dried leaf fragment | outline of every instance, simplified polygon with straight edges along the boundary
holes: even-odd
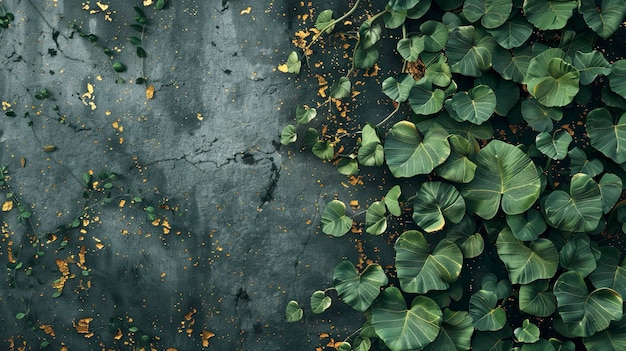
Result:
[[[13,207],[13,202],[12,200],[8,200],[4,202],[2,206],[2,210],[3,212],[7,212],[11,210]]]
[[[83,318],[78,321],[78,323],[73,323],[75,328],[79,334],[88,334],[89,332],[89,325],[93,318],[89,317],[85,318]]]
[[[146,99],[153,99],[154,97],[155,89],[154,85],[149,85],[146,89]]]
[[[20,157],[20,164],[23,169],[26,165],[26,159],[24,157]]]
[[[43,146],[44,153],[45,152],[52,152],[56,150],[56,146],[52,145],[47,145]]]
[[[202,343],[203,347],[207,347],[209,346],[209,342],[208,340],[215,335],[214,333],[206,330],[203,330],[201,333]]]

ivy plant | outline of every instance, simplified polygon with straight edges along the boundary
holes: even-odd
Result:
[[[351,213],[343,200],[336,198],[326,204],[321,217],[321,231],[331,236],[364,233],[394,237],[393,266],[386,268],[374,261],[360,271],[347,259],[336,266],[331,287],[311,294],[311,310],[318,315],[333,307],[333,294],[365,317],[365,325],[336,346],[340,350],[485,350],[626,350],[623,303],[626,292],[626,255],[621,237],[626,233],[626,200],[623,193],[626,176],[626,60],[614,45],[624,33],[623,24],[626,8],[625,0],[390,0],[372,14],[357,16],[362,1],[355,0],[348,11],[337,18],[330,8],[317,13],[313,37],[289,54],[279,70],[288,74],[304,74],[317,43],[330,37],[353,42],[343,45],[346,69],[328,85],[322,101],[297,106],[294,123],[283,127],[280,138],[282,145],[299,144],[349,177],[362,175],[361,167],[378,167],[386,170],[394,185],[366,207],[364,220]],[[393,108],[383,119],[328,128],[344,100],[359,98],[356,86],[383,66],[379,98],[388,100]],[[295,299],[287,304],[287,321],[298,322],[306,314]],[[396,217],[413,219],[405,226],[390,225]],[[371,183],[371,187],[385,189],[386,184]],[[405,188],[417,192],[405,198]],[[382,49],[393,54],[381,59]]]

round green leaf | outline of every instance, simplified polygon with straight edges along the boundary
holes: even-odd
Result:
[[[537,134],[535,141],[537,149],[543,154],[552,159],[557,160],[563,160],[567,155],[569,146],[573,139],[567,130],[560,130],[553,133],[544,132]]]
[[[308,128],[305,133],[304,139],[304,143],[306,147],[312,149],[314,145],[320,141],[319,136],[319,132],[314,128]]]
[[[534,57],[532,47],[528,46],[523,46],[514,49],[512,52],[501,47],[496,47],[493,53],[493,69],[497,72],[505,79],[518,83],[522,83],[526,75],[530,61]]]
[[[531,36],[534,28],[526,19],[525,17],[520,14],[516,14],[512,19],[507,21],[502,25],[496,28],[490,29],[488,31],[494,38],[499,45],[505,49],[511,49],[522,46]]]
[[[607,288],[601,288],[593,291],[589,294],[583,278],[577,271],[569,271],[562,274],[555,283],[554,290],[554,294],[557,300],[559,314],[567,330],[573,335],[585,337],[591,336],[597,332],[606,329],[609,325],[611,321],[619,320],[622,318],[623,302],[619,294],[614,290]]]
[[[497,300],[502,300],[507,298],[511,295],[512,287],[511,283],[507,279],[499,280],[498,279],[495,274],[490,272],[485,274],[482,279],[481,289],[483,290],[495,292]]]
[[[446,54],[451,65],[451,71],[454,73],[459,73],[465,76],[477,77],[492,66],[492,54],[497,44],[492,36],[483,31],[472,26],[461,26],[454,29],[450,34],[446,50]]]
[[[454,112],[461,120],[470,122],[479,125],[488,120],[494,112],[496,107],[496,96],[492,89],[486,85],[479,85],[474,87],[467,92],[459,92],[453,96],[451,105]]]
[[[354,176],[358,175],[359,169],[359,164],[357,160],[349,156],[350,157],[341,157],[341,158],[337,164],[337,171],[341,174],[350,176]]]
[[[431,20],[428,20],[420,25],[420,31],[424,36],[424,50],[430,52],[439,52],[445,48],[448,40],[448,36],[449,36],[447,27],[443,23]]]
[[[401,74],[398,81],[393,77],[389,77],[383,81],[382,86],[383,93],[385,93],[388,97],[397,102],[403,102],[407,100],[411,91],[415,84],[415,81],[411,75],[407,74]]]
[[[574,65],[580,73],[580,84],[587,85],[593,82],[598,75],[608,76],[611,72],[610,64],[609,63],[601,52],[594,50],[591,52],[586,53],[580,52],[576,52],[573,61]]]
[[[379,294],[381,286],[387,285],[388,279],[380,265],[376,264],[368,265],[360,275],[350,261],[344,261],[335,267],[333,278],[333,285],[341,299],[347,304],[356,310],[362,312],[366,311]]]
[[[478,330],[483,331],[496,331],[502,329],[506,324],[506,312],[500,307],[496,307],[497,303],[497,298],[495,293],[487,290],[479,290],[471,296],[470,301],[469,313],[472,318],[474,327]]]
[[[431,253],[430,248],[422,233],[415,231],[407,231],[402,234],[395,243],[397,275],[403,291],[422,294],[432,290],[448,290],[449,284],[457,280],[460,274],[462,266],[463,258],[461,251],[452,241],[444,239],[439,242]]]
[[[459,246],[465,258],[474,258],[479,256],[484,250],[484,246],[485,246],[483,237],[480,233],[476,233],[469,236],[465,241],[461,242]]]
[[[399,185],[395,185],[388,191],[384,198],[384,202],[388,210],[391,214],[395,216],[399,216],[403,213],[399,203],[399,198],[401,194],[401,189]]]
[[[476,225],[472,216],[466,214],[460,222],[456,224],[452,224],[448,229],[446,234],[446,238],[456,243],[462,251],[464,258],[474,258],[481,254],[484,249],[484,240],[481,234],[476,232]]]
[[[626,5],[623,0],[602,0],[599,9],[594,0],[580,0],[579,10],[588,26],[601,37],[606,39],[616,32],[622,23],[626,12]]]
[[[323,160],[326,160],[328,161],[334,158],[334,148],[333,144],[328,141],[317,141],[312,147],[311,149],[313,154],[319,158]]]
[[[379,41],[381,37],[381,30],[382,32],[381,26],[377,23],[373,25],[370,21],[365,21],[359,29],[359,33],[360,45],[363,49],[367,49],[371,47]]]
[[[592,177],[594,177],[599,174],[603,172],[604,168],[603,164],[597,159],[588,159],[584,151],[577,147],[573,147],[568,153],[570,160],[570,171],[571,175],[578,173],[584,173]]]
[[[573,13],[573,9],[577,7],[577,1],[551,0],[525,0],[523,4],[523,11],[529,22],[530,22],[536,27],[541,30],[550,30],[563,28]]]
[[[561,249],[559,255],[560,264],[564,268],[571,271],[577,271],[583,278],[587,276],[596,269],[596,260],[590,244],[589,237],[583,233],[577,235],[571,240],[566,243]]]
[[[512,0],[465,0],[463,7],[463,13],[467,19],[472,23],[481,20],[481,24],[486,28],[496,28],[502,25],[507,21],[512,9]]]
[[[348,97],[351,95],[351,84],[350,80],[346,77],[341,77],[338,81],[332,84],[330,88],[330,96],[335,99],[340,99]]]
[[[419,0],[389,0],[388,5],[393,11],[405,10],[409,10],[415,6],[421,1]]]
[[[452,311],[446,308],[443,312],[443,321],[438,335],[436,339],[423,350],[425,351],[456,350],[470,350],[470,341],[474,331],[472,320],[467,311]]]
[[[303,318],[303,311],[300,307],[297,301],[293,300],[292,300],[290,301],[289,301],[286,307],[286,316],[287,322],[296,322]]]
[[[556,190],[541,200],[541,206],[547,222],[550,226],[564,231],[573,232],[589,232],[596,229],[603,214],[602,207],[602,200],[599,186],[590,176],[582,173],[578,173],[573,176],[570,184],[570,190],[569,194],[562,190]]]
[[[508,271],[510,280],[512,284],[527,284],[540,279],[548,279],[554,276],[558,267],[559,259],[559,254],[551,240],[545,239],[539,239],[531,242],[528,247],[523,241],[516,239],[509,228],[505,227],[499,234],[496,243],[497,251],[498,255],[505,265]]]
[[[420,174],[427,174],[433,171],[434,168],[444,162],[450,153],[450,146],[447,140],[448,135],[446,131],[439,127],[430,128],[423,139],[413,123],[406,121],[401,121],[394,125],[389,132],[386,138],[385,145],[385,158],[388,166],[394,177],[411,177]]]
[[[622,316],[621,320],[611,322],[608,328],[597,333],[589,337],[583,338],[583,343],[587,351],[622,351],[626,349],[626,316]]]
[[[387,213],[385,204],[381,201],[376,201],[371,204],[367,210],[366,215],[366,232],[373,235],[380,235],[386,230],[387,226]]]
[[[612,207],[616,204],[620,197],[623,189],[622,181],[617,175],[609,173],[605,173],[602,177],[598,183],[600,190],[602,198],[603,206],[603,211],[605,214],[611,211]]]
[[[417,84],[411,91],[408,99],[411,108],[417,115],[430,115],[438,112],[442,109],[445,97],[444,91],[440,89],[434,89],[428,84]]]
[[[441,87],[447,87],[451,82],[452,74],[450,68],[448,64],[444,62],[437,62],[428,66],[425,73],[424,77],[434,84]]]
[[[519,85],[513,82],[505,80],[500,77],[495,73],[490,71],[475,80],[475,85],[486,85],[493,90],[496,100],[495,113],[501,116],[507,116],[509,111],[518,103],[520,92]]]
[[[620,257],[621,255],[618,249],[613,247],[606,246],[601,248],[600,247],[601,255],[598,261],[596,270],[591,273],[590,279],[594,287],[599,288],[609,288],[615,290],[622,296],[626,296],[626,257],[620,262]]]
[[[432,1],[433,0],[420,0],[417,5],[413,6],[412,8],[407,10],[407,17],[411,19],[418,19],[425,15],[427,13],[430,8]]]
[[[565,61],[566,55],[564,51],[554,47],[543,52],[531,60],[524,81],[527,85],[528,92],[543,105],[549,107],[560,106],[564,106],[572,102],[579,90],[579,86],[580,74],[574,66]]]
[[[363,47],[358,47],[354,54],[354,63],[356,67],[365,69],[373,67],[379,58],[379,53],[377,49],[372,47],[367,49],[361,48]]]
[[[288,73],[292,73],[299,74],[300,72],[301,66],[301,62],[298,56],[297,52],[293,51],[289,54],[286,64],[287,66]]]
[[[465,202],[456,188],[448,183],[438,182],[424,182],[415,197],[416,199],[413,204],[413,221],[426,232],[433,232],[442,230],[447,220],[453,223],[459,223],[465,214]]]
[[[326,234],[336,236],[343,236],[349,231],[352,226],[352,219],[346,215],[346,206],[342,201],[336,200],[332,200],[325,207],[321,217],[322,231]]]
[[[296,141],[297,140],[296,127],[293,125],[287,125],[282,129],[281,134],[281,144],[286,145],[287,145]]]
[[[532,344],[539,340],[540,332],[539,328],[535,324],[531,323],[529,319],[524,319],[522,326],[515,329],[514,332],[515,337],[519,342]]]
[[[406,38],[400,39],[397,44],[397,49],[403,59],[410,62],[414,62],[418,59],[421,52],[424,51],[424,37],[417,35],[411,35]]]
[[[522,312],[539,317],[547,317],[551,315],[555,312],[557,306],[556,299],[549,287],[548,281],[544,280],[538,280],[529,284],[521,285],[519,292],[519,307]]]
[[[312,108],[306,105],[302,105],[297,107],[296,114],[296,121],[300,124],[306,124],[316,117],[317,112],[315,108]]]
[[[323,31],[324,33],[329,34],[333,31],[335,25],[333,23],[334,21],[332,17],[333,13],[333,11],[329,9],[328,9],[321,11],[317,18],[315,26],[319,31]]]
[[[611,90],[619,95],[623,98],[626,98],[626,59],[622,59],[612,63],[611,68],[611,73],[609,77],[609,85]]]
[[[386,28],[393,29],[397,28],[404,24],[407,17],[407,10],[401,10],[399,11],[388,11],[383,14],[383,19]]]
[[[436,172],[443,178],[450,181],[460,183],[469,183],[474,177],[476,169],[476,164],[470,160],[470,157],[474,155],[475,152],[471,143],[462,136],[455,134],[449,136],[448,140],[451,147],[451,153],[444,163],[436,168]]]
[[[484,148],[479,151],[473,161],[477,166],[476,174],[471,182],[461,187],[461,194],[465,199],[468,211],[475,213],[485,219],[492,219],[501,207],[506,214],[520,214],[529,209],[535,202],[539,196],[541,183],[537,170],[534,164],[526,154],[514,146],[498,140],[493,140]]]
[[[430,298],[423,296],[418,296],[413,300],[410,308],[408,309],[401,291],[397,288],[392,286],[383,291],[372,307],[372,324],[378,337],[380,337],[388,348],[393,351],[414,350],[421,349],[435,340],[439,333],[442,320],[442,312],[438,305]]]
[[[547,226],[541,213],[534,209],[529,209],[528,211],[522,214],[514,215],[506,215],[506,222],[515,238],[522,241],[532,241],[538,239],[539,235],[545,232]]]
[[[323,312],[331,306],[332,302],[331,298],[324,293],[326,292],[318,290],[314,292],[311,296],[310,301],[311,308],[314,313],[319,314]]]
[[[606,108],[596,108],[587,114],[587,132],[589,136],[591,144],[594,148],[613,160],[619,164],[626,162],[626,113],[622,114],[616,124],[611,114]]]

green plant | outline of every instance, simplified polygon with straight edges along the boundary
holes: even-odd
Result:
[[[354,13],[353,23],[365,18],[355,29],[337,37],[351,39],[351,50],[344,74],[333,78],[321,103],[297,106],[294,123],[282,128],[281,144],[300,143],[320,159],[335,164],[340,173],[356,177],[364,167],[385,167],[398,184],[366,208],[364,224],[339,198],[327,203],[321,217],[321,231],[332,236],[342,236],[362,225],[368,234],[379,235],[389,231],[389,224],[411,207],[413,224],[398,234],[393,249],[395,264],[387,271],[374,262],[360,272],[347,260],[335,268],[332,287],[312,293],[310,306],[313,313],[322,313],[332,305],[331,290],[356,311],[365,313],[366,323],[337,347],[341,350],[369,350],[376,338],[389,350],[575,350],[621,350],[626,348],[626,337],[618,330],[624,326],[623,305],[626,284],[624,246],[620,237],[626,233],[626,202],[623,195],[626,166],[626,58],[605,49],[624,34],[620,27],[626,13],[624,0],[454,0],[391,0],[376,14],[366,17],[358,14],[359,0],[344,15],[334,20],[332,10],[319,11],[310,41],[295,41],[302,52],[292,51],[279,71],[298,75],[303,69],[301,60],[324,59],[313,51],[313,44],[339,31],[345,20]],[[344,100],[355,95],[355,82],[365,80],[358,72],[383,66],[382,94],[392,101],[394,109],[379,122],[360,115],[357,123],[332,123]],[[305,313],[295,299],[287,303],[287,321],[297,322]],[[379,49],[395,48],[395,59],[380,60]],[[404,198],[402,189],[418,188],[415,196]],[[383,127],[395,116],[404,116],[387,128]],[[324,128],[311,126],[321,118]],[[319,112],[328,105],[328,113]]]

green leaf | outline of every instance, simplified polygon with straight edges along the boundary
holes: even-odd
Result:
[[[284,145],[288,145],[295,142],[298,138],[298,136],[296,133],[296,128],[297,127],[292,124],[287,124],[280,133],[280,143]]]
[[[380,293],[380,288],[388,283],[388,279],[380,265],[376,264],[368,265],[360,275],[350,261],[344,261],[335,267],[333,278],[333,284],[340,298],[347,304],[356,310],[362,312],[366,311]]]
[[[510,339],[513,332],[507,324],[505,327],[497,331],[476,331],[472,339],[472,351],[512,351],[512,342]]]
[[[533,30],[533,26],[527,21],[525,17],[520,14],[516,14],[512,19],[507,21],[502,25],[496,28],[490,29],[488,31],[494,38],[499,45],[505,49],[513,49],[522,46],[531,37]]]
[[[319,314],[323,312],[331,306],[332,302],[331,298],[326,295],[324,291],[319,290],[314,292],[311,296],[310,301],[311,308],[314,313]]]
[[[523,6],[523,11],[529,22],[539,29],[544,30],[562,29],[573,14],[573,9],[577,7],[577,1],[551,0],[525,0]]]
[[[388,11],[383,14],[383,19],[386,28],[393,29],[397,28],[404,24],[407,17],[407,10],[401,10],[399,11]]]
[[[560,130],[553,133],[542,132],[537,135],[535,141],[537,149],[543,154],[554,160],[563,160],[567,155],[569,146],[573,139],[567,130]]]
[[[506,222],[515,238],[522,241],[532,241],[537,239],[548,228],[540,212],[534,209],[529,209],[527,212],[516,215],[506,215]]]
[[[350,176],[354,176],[358,175],[359,169],[359,162],[351,156],[345,157],[341,157],[339,161],[336,165],[337,167],[337,171],[341,174]]]
[[[555,312],[557,305],[555,296],[549,289],[549,285],[547,280],[538,280],[528,284],[521,285],[519,291],[519,307],[522,312],[539,317],[549,317]]]
[[[504,24],[508,19],[512,9],[512,0],[465,0],[463,7],[463,13],[467,19],[472,23],[481,20],[481,24],[486,28],[497,28]]]
[[[611,69],[611,73],[609,76],[609,85],[611,90],[619,95],[623,98],[626,98],[626,59],[622,59],[612,63]]]
[[[496,96],[492,89],[486,85],[479,85],[474,87],[467,92],[459,92],[452,97],[451,106],[456,116],[457,116],[463,121],[468,121],[473,123],[479,125],[488,120],[494,112],[496,107]]]
[[[401,74],[398,80],[391,76],[385,79],[382,84],[382,90],[388,97],[397,102],[403,102],[407,100],[412,89],[415,85],[415,81],[411,75],[407,74]]]
[[[126,66],[123,64],[119,62],[115,62],[111,64],[114,71],[119,72],[124,72],[126,70]]]
[[[626,113],[622,114],[616,124],[613,122],[613,118],[610,112],[605,108],[596,108],[587,114],[587,131],[592,146],[614,161],[619,164],[626,162]]]
[[[293,51],[289,54],[286,64],[287,66],[287,72],[290,73],[299,74],[300,72],[301,66],[301,62],[298,56],[297,52]]]
[[[379,41],[381,37],[381,32],[382,30],[380,25],[376,24],[372,25],[372,23],[366,20],[359,29],[359,33],[360,45],[363,49],[367,49],[371,47]]]
[[[626,5],[623,0],[602,0],[599,9],[594,0],[580,0],[579,10],[588,26],[602,38],[609,38],[622,24],[626,11]]]
[[[469,184],[462,185],[461,193],[465,200],[469,212],[473,212],[485,219],[492,219],[501,207],[506,214],[521,214],[530,208],[535,202],[539,196],[541,184],[536,167],[526,154],[514,146],[498,140],[493,140],[484,148],[479,151],[473,161],[477,166],[475,177]]]
[[[388,5],[393,11],[405,10],[409,10],[415,6],[421,1],[419,0],[389,0]]]
[[[597,268],[595,257],[593,253],[589,238],[586,234],[581,233],[576,235],[573,239],[567,242],[561,249],[559,255],[559,260],[562,267],[571,271],[577,271],[583,278],[587,276]]]
[[[142,42],[140,38],[134,37],[128,37],[129,42],[133,45],[137,46],[141,45]]]
[[[18,312],[15,316],[16,319],[19,320],[20,320],[26,317],[26,314],[21,312],[19,314]]]
[[[609,173],[605,173],[602,177],[598,183],[600,190],[602,198],[603,207],[603,211],[605,214],[610,212],[613,207],[617,202],[620,198],[623,187],[622,180],[617,175]]]
[[[553,130],[554,126],[553,121],[559,121],[563,115],[562,109],[557,107],[546,107],[539,103],[536,99],[530,97],[523,100],[521,104],[521,114],[524,119],[531,127],[533,129],[539,132],[549,132]]]
[[[377,49],[372,47],[373,48],[364,49],[361,47],[357,47],[354,56],[354,62],[356,67],[365,69],[373,67],[379,58],[379,53]]]
[[[496,104],[494,112],[501,116],[507,116],[509,111],[517,104],[520,96],[520,92],[519,85],[513,82],[505,80],[500,77],[495,73],[490,71],[477,78],[475,81],[475,86],[481,85],[486,85],[493,90],[496,98]]]
[[[303,311],[300,307],[297,301],[293,300],[292,300],[290,301],[289,301],[286,307],[286,316],[287,322],[296,322],[303,318]]]
[[[603,172],[604,168],[603,164],[597,159],[588,159],[584,151],[577,147],[573,147],[568,153],[570,160],[570,169],[571,175],[578,173],[584,173],[592,177],[598,175]]]
[[[165,0],[157,0],[155,4],[155,9],[160,10],[164,8],[165,6]]]
[[[423,139],[413,123],[406,121],[402,121],[395,124],[388,133],[385,143],[385,158],[388,166],[394,177],[411,177],[420,174],[427,174],[433,171],[434,168],[444,162],[450,153],[450,146],[447,140],[448,135],[446,131],[439,127],[430,128]]]
[[[425,347],[423,351],[456,350],[470,350],[470,341],[474,331],[472,320],[467,311],[452,311],[447,308],[443,312],[443,321],[437,338],[430,344]]]
[[[411,19],[418,19],[425,15],[428,11],[430,8],[432,1],[430,0],[420,0],[417,5],[413,6],[412,8],[407,10],[407,17]]]
[[[564,231],[573,232],[588,232],[593,231],[597,227],[602,216],[602,200],[599,186],[590,176],[582,173],[578,173],[573,176],[570,184],[570,190],[569,194],[562,190],[556,190],[541,200],[541,206],[548,224],[553,227]]]
[[[471,296],[470,300],[469,313],[472,318],[474,327],[480,331],[496,331],[502,329],[506,324],[506,312],[500,307],[496,307],[497,303],[497,298],[495,293],[487,290],[479,290]]]
[[[529,247],[522,241],[515,238],[509,228],[505,227],[499,234],[496,243],[497,251],[498,255],[505,265],[508,271],[510,280],[512,284],[527,284],[540,279],[548,279],[554,276],[558,267],[559,259],[559,254],[551,240],[545,239],[540,239],[530,242]]]
[[[384,149],[376,131],[376,127],[369,123],[363,128],[361,135],[362,139],[362,144],[358,150],[358,162],[364,166],[381,166],[384,162]]]
[[[333,23],[333,17],[332,19],[333,11],[329,9],[328,9],[321,11],[317,18],[315,26],[319,31],[323,31],[324,33],[329,34],[333,31],[335,26]]]
[[[338,200],[331,200],[325,207],[321,217],[322,231],[326,234],[336,236],[343,236],[349,231],[352,226],[352,219],[346,215],[346,207],[344,203]]]
[[[453,223],[459,223],[465,215],[465,202],[456,188],[450,184],[441,182],[424,182],[415,197],[416,199],[413,203],[413,221],[421,228],[428,233],[442,230],[447,220]]]
[[[473,147],[468,140],[461,136],[456,134],[452,134],[447,138],[451,147],[451,153],[444,163],[436,168],[436,172],[443,178],[450,181],[458,183],[469,183],[474,178],[477,165],[469,159],[475,154]]]
[[[304,139],[304,143],[307,148],[312,149],[315,145],[317,143],[320,141],[319,137],[319,133],[316,129],[312,128],[308,128],[305,133]],[[294,128],[294,132],[295,134],[295,130]]]
[[[395,185],[388,191],[384,198],[384,202],[388,210],[391,214],[395,216],[399,216],[403,213],[399,203],[399,198],[401,194],[401,189],[399,185]]]
[[[622,296],[626,296],[626,257],[620,263],[620,251],[614,247],[605,246],[600,248],[601,255],[598,261],[596,270],[591,273],[590,280],[595,288],[609,288],[615,290]]]
[[[424,37],[416,35],[410,35],[409,37],[403,38],[399,40],[396,47],[398,51],[404,60],[411,62],[416,61],[419,57],[420,53],[424,52]]]
[[[554,294],[557,300],[559,314],[567,331],[573,335],[585,337],[591,336],[597,332],[606,329],[612,321],[620,320],[622,318],[623,302],[619,294],[614,290],[607,288],[601,288],[588,293],[587,288],[582,276],[577,271],[569,271],[562,274],[557,280],[554,287]]]
[[[386,215],[387,213],[385,203],[381,201],[376,201],[371,204],[367,210],[366,215],[366,232],[373,235],[380,235],[386,230],[387,226],[387,220]]]
[[[434,89],[433,91],[431,84],[419,83],[411,90],[408,100],[411,108],[417,115],[430,115],[438,112],[442,109],[445,97],[444,91],[440,89]]]
[[[580,74],[576,68],[564,60],[567,58],[565,52],[557,48],[553,48],[543,52],[531,60],[524,81],[527,85],[528,92],[543,105],[549,107],[560,106],[564,106],[572,102],[579,90],[579,86]]]
[[[492,36],[479,29],[469,26],[461,26],[454,29],[450,34],[446,50],[446,54],[451,64],[451,71],[454,73],[459,73],[465,76],[477,77],[492,66],[492,53],[497,45]]]
[[[329,161],[333,158],[334,154],[334,148],[333,144],[328,141],[317,141],[313,146],[311,149],[313,154],[319,158],[323,160]]]
[[[446,238],[457,244],[461,250],[464,258],[474,258],[480,255],[484,249],[484,240],[481,234],[476,232],[476,225],[472,216],[466,214],[460,222],[449,227],[446,234]]]
[[[350,80],[346,77],[341,77],[338,81],[332,84],[330,88],[330,95],[332,98],[340,100],[340,99],[348,97],[351,95],[351,84]]]
[[[515,337],[519,342],[531,344],[536,342],[539,340],[540,332],[539,328],[535,324],[531,323],[529,319],[525,319],[522,324],[522,326],[515,329],[514,332]]]
[[[463,261],[463,257],[459,248],[452,241],[444,239],[439,242],[431,253],[430,248],[422,233],[412,230],[403,233],[395,243],[397,275],[403,291],[422,294],[432,290],[445,290],[449,288],[449,284],[457,280],[460,274]]]
[[[534,57],[532,47],[528,46],[523,46],[514,49],[512,52],[503,48],[499,47],[496,48],[493,53],[493,69],[497,72],[505,79],[518,83],[522,83],[526,75],[530,61]]]
[[[424,77],[434,84],[441,87],[446,87],[451,84],[452,74],[450,68],[448,64],[444,62],[437,62],[428,66],[425,72]]]
[[[609,63],[601,52],[594,50],[591,52],[586,53],[580,52],[576,52],[573,61],[575,67],[580,73],[580,84],[587,85],[592,83],[598,75],[608,76],[611,72],[610,64]]]
[[[315,108],[312,108],[306,105],[302,105],[297,107],[296,112],[296,121],[300,124],[306,124],[316,117],[317,112]]]
[[[622,316],[621,320],[611,322],[608,328],[597,333],[589,337],[583,338],[583,343],[587,351],[622,351],[626,349],[626,317]]]
[[[147,53],[146,52],[143,48],[138,46],[136,49],[136,53],[139,58],[145,58],[147,57]]]
[[[520,351],[556,351],[555,347],[547,340],[543,339],[540,339],[534,343],[530,344],[530,343],[523,344],[521,348],[520,347]]]
[[[413,350],[420,349],[434,341],[439,333],[442,320],[442,313],[438,305],[430,298],[423,296],[417,296],[412,302],[411,307],[407,308],[402,292],[397,288],[392,286],[383,291],[372,307],[372,324],[376,333],[389,349],[393,351]]]
[[[419,28],[421,33],[423,34],[424,50],[430,52],[438,52],[444,49],[448,41],[449,36],[447,27],[443,23],[431,20],[428,20],[421,24]]]

